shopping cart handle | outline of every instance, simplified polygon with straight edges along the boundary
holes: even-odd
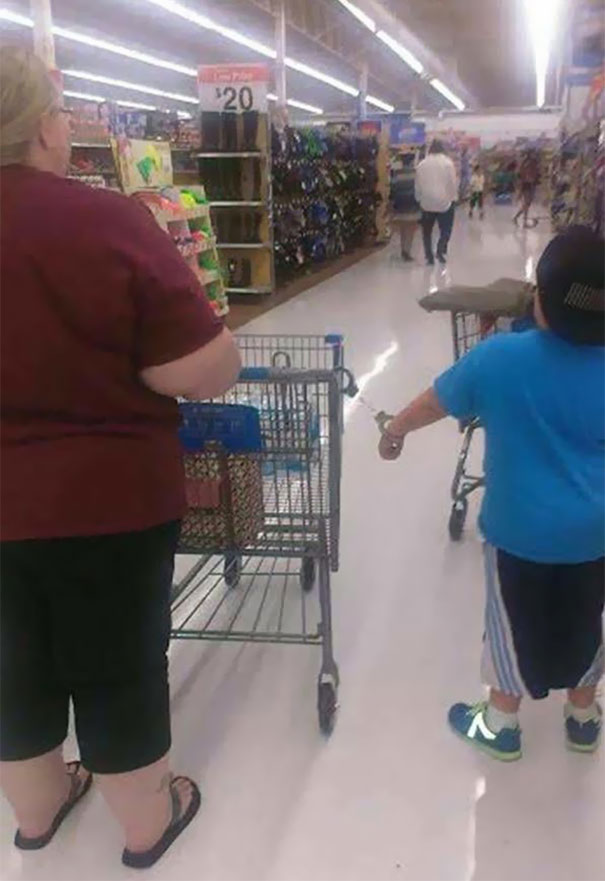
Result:
[[[276,373],[276,368],[260,367],[243,367],[239,375],[239,380],[246,382],[263,381],[268,379]]]
[[[351,398],[355,397],[359,392],[359,388],[351,371],[344,367],[336,368],[336,372],[342,376],[342,393]]]

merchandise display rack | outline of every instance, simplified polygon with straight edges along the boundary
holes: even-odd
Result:
[[[159,226],[172,238],[183,257],[205,288],[209,300],[218,315],[225,316],[229,311],[218,254],[216,240],[210,217],[210,206],[203,186],[196,185],[185,187],[165,187],[161,191],[141,190],[132,195],[143,202],[153,214]]]
[[[602,229],[602,220],[603,180],[605,172],[605,122],[592,123],[571,135],[563,134],[559,152],[552,166],[551,186],[552,190],[551,217],[553,230],[559,231],[572,224],[581,224],[590,226],[595,229]]]
[[[193,154],[198,166],[198,177],[205,185],[216,233],[217,247],[226,280],[227,295],[250,296],[271,294],[275,289],[274,248],[272,206],[272,176],[268,114],[255,112],[239,114],[203,112],[201,117],[202,149]]]
[[[287,281],[301,274],[314,271],[331,258],[335,258],[376,242],[380,235],[377,220],[377,208],[387,201],[382,191],[388,184],[388,177],[380,178],[378,160],[382,156],[381,143],[376,136],[342,131],[334,133],[313,128],[286,127],[282,132],[272,131],[272,157],[274,200],[276,271],[280,281]],[[383,150],[387,150],[385,140]]]

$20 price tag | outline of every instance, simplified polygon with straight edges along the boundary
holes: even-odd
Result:
[[[219,65],[205,65],[200,67],[198,73],[198,83],[201,111],[229,112],[240,113],[250,111],[267,112],[267,97],[269,74],[268,65],[260,64],[244,65],[236,64],[232,65],[223,64]]]

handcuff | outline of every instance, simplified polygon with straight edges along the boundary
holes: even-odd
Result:
[[[390,446],[393,451],[402,450],[405,435],[399,437],[391,434],[388,429],[388,426],[392,421],[394,417],[384,411],[380,411],[373,416],[383,437],[390,441]]]

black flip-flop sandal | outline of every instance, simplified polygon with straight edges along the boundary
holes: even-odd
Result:
[[[194,782],[186,777],[176,777],[171,781],[170,790],[172,801],[172,820],[162,836],[154,846],[143,852],[134,852],[127,849],[123,851],[122,860],[123,864],[131,868],[144,869],[152,867],[175,841],[195,817],[201,805],[201,797],[200,790]],[[181,800],[175,784],[185,779],[190,785],[192,790],[190,802],[185,812],[181,815]]]
[[[75,806],[88,792],[92,784],[93,775],[91,774],[83,781],[78,775],[82,763],[78,761],[66,764],[67,771],[71,778],[70,791],[68,797],[56,815],[48,831],[39,837],[24,837],[18,829],[15,836],[14,843],[17,848],[24,850],[39,850],[49,844],[63,822]]]

